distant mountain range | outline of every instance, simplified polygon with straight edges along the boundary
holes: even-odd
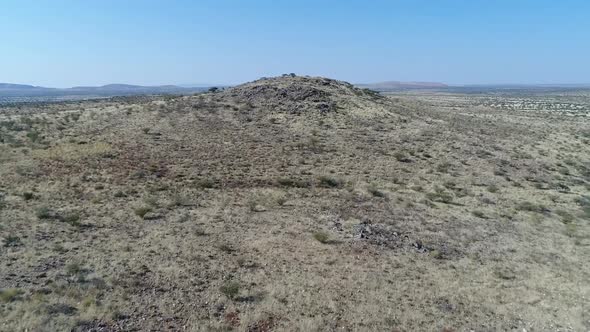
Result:
[[[542,90],[563,90],[565,91],[573,89],[586,89],[590,88],[590,84],[569,84],[565,83],[561,84],[481,84],[459,85],[448,85],[444,83],[434,82],[410,82],[388,81],[386,82],[364,84],[357,84],[358,87],[370,89],[381,92],[390,92],[406,90],[418,90],[422,89],[443,90],[450,92],[496,92],[504,90],[529,90],[533,91]]]
[[[39,101],[56,101],[101,98],[119,96],[173,94],[190,94],[205,91],[214,85],[199,84],[178,86],[177,85],[146,86],[123,84],[111,84],[100,86],[80,86],[69,88],[51,88],[20,84],[0,83],[0,103]],[[388,81],[375,83],[356,84],[357,87],[366,88],[380,92],[391,92],[409,90],[444,90],[449,92],[476,93],[501,92],[507,90],[529,90],[533,91],[583,89],[590,88],[590,84],[491,84],[469,85],[449,85],[438,82],[415,82]]]
[[[410,89],[439,89],[449,87],[446,84],[437,82],[411,82],[391,81],[382,82],[365,84],[357,84],[358,87],[372,89],[372,90],[384,92],[391,91]]]
[[[128,95],[151,94],[177,94],[190,93],[202,91],[207,89],[207,87],[182,87],[173,85],[153,86],[145,86],[122,84],[110,84],[96,87],[90,86],[81,86],[69,88],[51,88],[20,84],[0,83],[0,97],[33,97],[46,96],[50,97],[55,96],[78,96],[82,95],[103,97],[104,96],[119,96]]]

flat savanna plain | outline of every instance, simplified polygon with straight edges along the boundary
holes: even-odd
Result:
[[[380,96],[341,82],[320,78],[284,77],[257,81],[223,91],[189,96],[135,97],[60,103],[14,105],[0,109],[0,331],[160,331],[586,331],[590,329],[590,95],[586,92],[513,94],[497,93],[403,92]]]

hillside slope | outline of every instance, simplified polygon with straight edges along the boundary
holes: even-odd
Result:
[[[508,110],[457,102],[456,96],[432,95],[427,104],[409,96],[382,97],[334,80],[303,77],[283,77],[256,81],[223,91],[187,96],[151,96],[1,108],[0,118],[0,331],[512,331],[586,331],[590,272],[590,200],[589,119],[584,115],[562,115],[549,112]]]

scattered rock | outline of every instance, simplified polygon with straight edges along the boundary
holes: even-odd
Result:
[[[262,205],[259,204],[255,205],[252,209],[252,211],[257,212],[263,212],[267,211],[266,207],[265,207]]]

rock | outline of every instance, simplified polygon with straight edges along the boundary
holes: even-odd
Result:
[[[253,211],[256,212],[264,212],[268,210],[263,206],[259,204],[258,204],[254,206]]]

